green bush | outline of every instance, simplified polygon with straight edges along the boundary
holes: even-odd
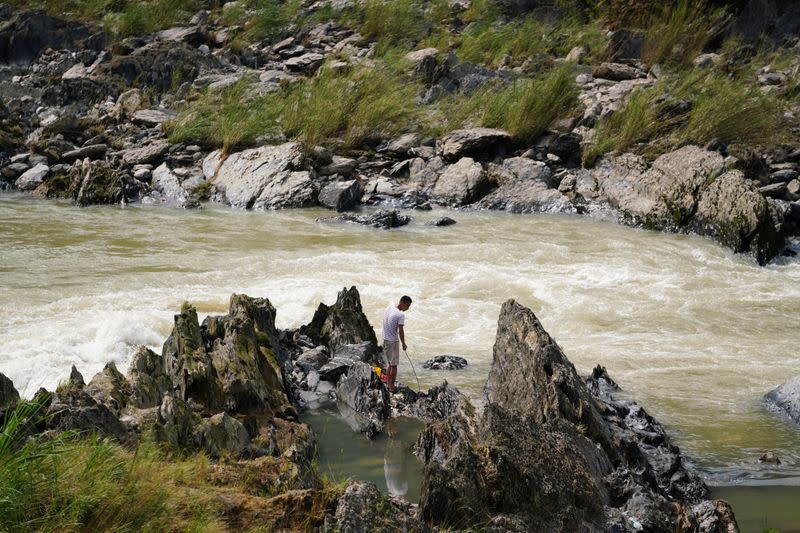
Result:
[[[242,80],[227,88],[217,91],[206,91],[181,111],[176,119],[165,126],[171,142],[192,142],[210,146],[220,147],[226,153],[252,145],[259,136],[279,133],[278,121],[284,105],[285,91],[259,96],[253,94],[250,81]]]
[[[642,51],[642,60],[648,64],[664,63],[671,64],[689,64],[703,49],[710,39],[722,31],[728,20],[724,8],[711,9],[705,1],[679,0],[675,3],[667,3],[662,7],[649,19]]]
[[[416,114],[415,98],[419,88],[414,82],[406,81],[402,73],[386,65],[379,65],[372,68],[356,69],[341,75],[327,69],[293,91],[288,100],[282,119],[282,125],[287,136],[298,138],[305,146],[335,143],[337,139],[345,147],[357,147],[368,138],[392,136],[410,129]]]
[[[567,64],[554,69],[534,80],[519,80],[505,89],[484,97],[483,110],[481,122],[484,126],[502,128],[506,130],[522,143],[531,143],[551,126],[556,121],[577,108],[577,90],[573,78],[572,65]]]

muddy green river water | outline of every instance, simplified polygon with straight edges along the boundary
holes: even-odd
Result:
[[[497,318],[502,302],[511,297],[532,308],[581,373],[602,363],[628,396],[636,399],[669,428],[674,439],[721,495],[732,499],[738,517],[757,517],[743,531],[759,531],[765,526],[800,531],[800,428],[762,408],[761,395],[800,371],[800,259],[781,259],[763,268],[703,238],[653,233],[586,218],[461,212],[447,213],[459,223],[442,229],[423,225],[442,212],[416,213],[412,225],[393,231],[316,222],[329,212],[314,210],[256,213],[217,208],[190,211],[162,208],[74,207],[68,204],[0,194],[0,371],[10,377],[23,394],[31,395],[41,386],[51,388],[67,377],[72,363],[88,378],[113,359],[123,371],[136,344],[159,348],[171,329],[173,314],[185,299],[196,305],[201,315],[225,312],[232,291],[269,298],[278,309],[278,327],[295,327],[309,321],[319,301],[331,303],[342,286],[357,285],[369,320],[379,327],[382,310],[403,293],[415,298],[406,323],[409,351],[424,388],[447,378],[479,403],[491,360]],[[421,362],[434,355],[450,353],[468,358],[468,369],[450,373],[421,370]],[[775,451],[782,465],[758,465],[757,458],[766,450]],[[401,361],[400,380],[412,380],[407,362]],[[374,452],[379,470],[384,470],[383,449]]]

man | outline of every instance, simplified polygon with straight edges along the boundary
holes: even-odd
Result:
[[[408,310],[412,302],[411,297],[403,295],[396,306],[390,306],[384,311],[383,326],[384,352],[388,362],[387,383],[389,391],[393,393],[396,392],[396,388],[395,383],[397,375],[397,366],[399,362],[400,346],[404,352],[407,348],[405,340],[404,329],[405,311]]]

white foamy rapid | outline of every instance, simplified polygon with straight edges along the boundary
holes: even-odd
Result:
[[[158,350],[171,329],[172,316],[185,299],[196,305],[201,315],[224,312],[231,292],[268,297],[278,309],[278,327],[295,327],[309,321],[319,301],[331,303],[342,286],[357,285],[370,321],[379,326],[382,308],[405,293],[416,300],[407,317],[409,350],[424,388],[447,378],[478,400],[488,371],[500,305],[509,297],[531,307],[582,373],[601,363],[621,386],[670,428],[680,445],[710,472],[740,471],[766,449],[776,450],[791,473],[800,470],[798,434],[760,406],[760,396],[787,378],[800,373],[800,261],[787,259],[763,268],[703,238],[657,234],[579,218],[450,212],[459,224],[444,229],[422,225],[437,213],[412,213],[418,220],[406,228],[391,231],[314,222],[321,211],[250,213],[216,209],[198,211],[100,207],[84,209],[14,196],[0,196],[1,285],[0,368],[29,397],[39,387],[54,388],[74,363],[87,379],[113,359],[123,371],[135,346],[142,343]],[[461,355],[471,361],[468,371],[445,374],[421,370],[421,362],[443,352]],[[413,380],[403,360],[401,379]],[[748,465],[755,477],[765,473]]]

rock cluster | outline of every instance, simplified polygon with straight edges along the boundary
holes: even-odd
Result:
[[[79,205],[137,202],[196,207],[208,199],[244,209],[277,209],[320,205],[342,212],[364,204],[389,208],[428,209],[433,205],[527,213],[615,213],[621,222],[661,230],[700,233],[764,263],[783,250],[784,238],[800,232],[800,151],[789,149],[767,155],[728,154],[726,145],[680,148],[651,164],[631,154],[608,155],[593,169],[581,168],[583,145],[592,142],[593,124],[619,109],[634,90],[654,84],[659,73],[641,64],[641,37],[614,33],[609,61],[591,66],[579,64],[586,56],[585,46],[571,51],[566,60],[578,62],[575,79],[584,116],[560,122],[533,142],[523,145],[505,130],[472,127],[448,132],[435,139],[411,132],[395,138],[370,138],[362,148],[340,155],[321,147],[303,147],[278,135],[258,139],[256,149],[211,151],[205,146],[169,142],[164,128],[194,93],[222,91],[242,80],[253,80],[253,94],[266,94],[315,74],[318,69],[370,64],[376,45],[334,20],[294,30],[234,52],[228,44],[235,31],[207,10],[196,14],[191,25],[173,28],[109,47],[99,31],[36,12],[8,12],[8,21],[0,27],[0,43],[8,42],[0,61],[0,188],[14,188],[42,196],[71,198]],[[500,84],[528,72],[522,67],[489,69],[428,48],[409,52],[406,61],[425,89],[420,101],[429,103],[449,93],[469,94],[492,80]],[[411,222],[411,218],[391,210],[366,215],[348,214],[327,219],[391,229]],[[757,76],[765,91],[789,85],[792,73],[764,67]],[[696,68],[721,68],[719,57],[699,56]],[[454,12],[464,8],[458,1],[451,6]],[[322,9],[319,2],[302,9]]]

